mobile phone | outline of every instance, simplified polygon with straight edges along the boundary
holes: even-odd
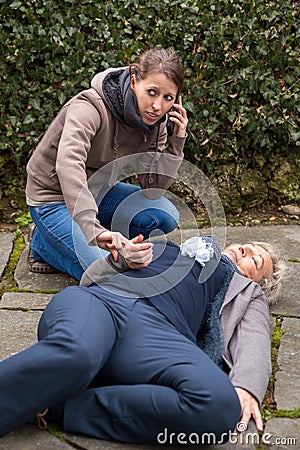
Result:
[[[167,123],[167,131],[169,136],[173,135],[174,129],[174,127],[175,123],[168,118]],[[174,103],[178,103],[180,93],[179,95],[179,92],[176,96]],[[173,105],[170,110],[171,111],[176,111],[176,109]]]

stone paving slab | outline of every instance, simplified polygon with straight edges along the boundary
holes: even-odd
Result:
[[[282,291],[279,299],[276,304],[272,305],[270,309],[272,314],[281,315],[287,315],[300,317],[300,262],[287,262],[287,271],[284,277],[283,285],[284,287]]]
[[[13,292],[6,292],[0,301],[0,340],[1,344],[0,349],[0,360],[5,358],[26,348],[35,343],[37,339],[37,326],[43,310],[46,306],[52,297],[52,294],[27,293]]]
[[[282,257],[287,258],[294,258],[300,260],[300,226],[298,225],[289,226],[279,225],[267,225],[269,226],[257,227],[227,227],[227,242],[231,243],[238,240],[243,243],[247,240],[266,241],[275,244],[280,250]]]
[[[0,255],[0,282],[2,278],[6,267],[9,260],[9,257],[11,253],[13,246],[13,234],[11,233],[1,232],[0,235],[0,250],[1,248]]]
[[[36,426],[32,425],[27,425],[1,438],[0,439],[0,450],[36,450],[34,449],[43,450],[72,450],[72,447],[67,443],[59,439],[53,435],[48,432],[43,431],[39,430]]]
[[[284,333],[281,338],[281,342],[279,350],[278,359],[279,369],[276,373],[275,394],[275,399],[277,403],[277,408],[280,409],[291,410],[295,408],[300,408],[300,325],[300,318],[283,318],[282,328]]]
[[[9,309],[22,309],[27,310],[25,309],[36,310],[43,310],[47,305],[50,300],[53,296],[53,294],[49,294],[20,292],[5,292],[0,301],[0,309],[6,308]]]
[[[268,421],[264,433],[264,438],[265,448],[269,450],[298,450],[300,447],[300,419],[278,418],[273,418]]]
[[[0,310],[0,321],[1,325],[0,330],[0,360],[12,355],[23,350],[36,342],[37,330],[37,324],[42,313],[38,311],[27,312],[10,310]]]

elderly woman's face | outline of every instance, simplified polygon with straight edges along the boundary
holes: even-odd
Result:
[[[130,81],[131,89],[135,92],[137,100],[139,113],[144,123],[149,126],[153,125],[167,113],[173,105],[178,91],[178,89],[175,83],[165,75],[159,72],[152,72],[144,79],[138,81],[133,73]]]
[[[268,252],[264,249],[258,245],[250,244],[239,245],[237,244],[233,244],[224,250],[223,253],[227,255],[236,265],[242,274],[248,278],[252,279],[254,281],[258,282],[264,277],[272,275],[273,271],[273,265],[272,260]]]

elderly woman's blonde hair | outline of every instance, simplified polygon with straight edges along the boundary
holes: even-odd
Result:
[[[282,287],[282,282],[284,273],[286,269],[286,265],[284,261],[281,257],[278,249],[275,245],[265,242],[257,242],[257,241],[252,244],[258,245],[268,252],[271,258],[273,265],[273,272],[271,276],[263,277],[259,282],[259,283],[267,298],[269,304],[274,304],[279,298]]]

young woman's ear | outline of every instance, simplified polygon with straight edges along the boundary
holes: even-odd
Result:
[[[136,82],[136,78],[135,74],[131,74],[130,77],[130,85],[131,89],[134,89]]]

